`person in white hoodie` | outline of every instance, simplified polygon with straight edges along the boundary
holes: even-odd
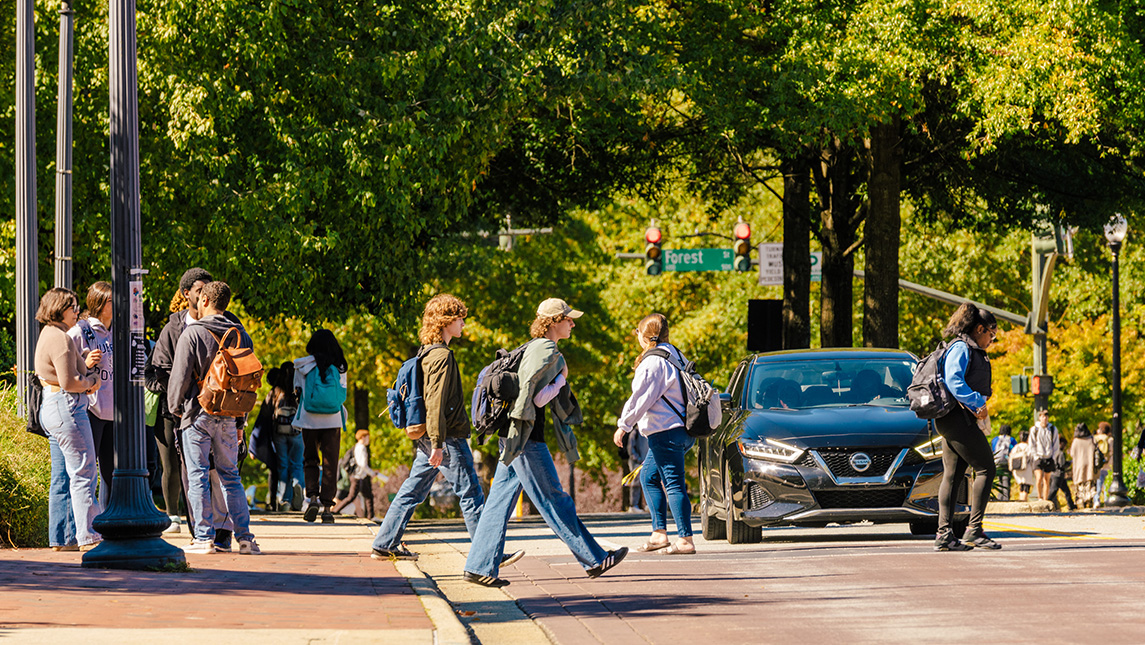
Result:
[[[648,451],[641,469],[641,482],[646,503],[651,513],[653,528],[649,541],[635,550],[643,552],[657,551],[667,555],[688,555],[696,553],[691,524],[691,505],[685,481],[685,454],[695,442],[684,427],[686,403],[678,369],[668,359],[656,354],[665,352],[681,364],[687,364],[680,350],[669,343],[669,324],[664,314],[652,313],[638,323],[635,334],[642,351],[636,362],[632,393],[618,419],[614,440],[617,446],[623,446],[629,432],[636,430],[648,440]],[[667,536],[666,517],[669,507],[677,529],[677,539],[673,544]],[[709,408],[709,421],[714,428],[720,421],[720,406],[717,400]]]
[[[113,421],[114,417],[112,375],[112,337],[110,327],[112,320],[112,285],[105,281],[97,281],[88,288],[85,303],[86,309],[78,318],[75,325],[66,332],[81,354],[100,349],[101,357],[97,367],[101,386],[96,392],[88,394],[88,412],[100,475],[99,499],[103,508],[107,506],[114,467],[114,444]]]
[[[347,392],[347,365],[342,348],[331,330],[319,329],[312,336],[306,346],[307,356],[296,359],[293,384],[300,401],[293,426],[301,430],[304,444],[303,463],[306,499],[303,504],[304,521],[314,522],[321,511],[321,523],[335,523],[332,509],[337,488],[337,465],[339,460],[340,434],[345,428],[346,410],[344,406]]]

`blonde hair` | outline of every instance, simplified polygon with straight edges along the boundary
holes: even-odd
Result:
[[[78,307],[78,299],[75,293],[69,289],[57,287],[48,290],[41,299],[35,318],[38,322],[46,324],[63,321],[63,315],[70,308]]]
[[[554,316],[537,316],[530,326],[530,334],[532,338],[540,338],[546,335],[552,325],[559,323],[565,320],[567,316],[563,314],[558,314]]]
[[[172,313],[182,311],[189,308],[189,304],[185,295],[181,289],[177,288],[175,293],[172,298],[169,305],[169,311]]]
[[[463,301],[450,294],[439,294],[428,300],[423,313],[421,327],[419,331],[419,340],[423,345],[427,345],[444,342],[442,330],[459,318],[466,318],[468,314],[467,308]]]
[[[654,346],[659,343],[669,343],[669,326],[668,319],[662,314],[656,313],[652,313],[641,319],[637,325],[637,335],[646,342],[650,342]],[[634,367],[638,366],[645,356],[647,349],[637,357]]]

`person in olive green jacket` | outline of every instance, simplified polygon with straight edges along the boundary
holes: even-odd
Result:
[[[374,541],[371,556],[376,559],[399,559],[416,560],[418,556],[400,543],[403,533],[417,506],[425,500],[439,472],[443,473],[457,495],[468,532],[472,536],[477,526],[485,501],[474,466],[474,460],[468,442],[471,426],[465,407],[460,372],[448,343],[462,335],[468,310],[461,300],[449,294],[438,294],[426,304],[419,336],[422,346],[419,352],[423,375],[423,395],[426,412],[425,434],[416,440],[416,453],[409,475],[400,488],[389,508]],[[523,550],[504,557],[507,562],[515,561],[523,555]]]

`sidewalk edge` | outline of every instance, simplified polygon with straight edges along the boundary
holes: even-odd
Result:
[[[435,628],[435,643],[439,645],[472,645],[473,641],[469,632],[457,615],[452,606],[439,590],[434,582],[419,569],[414,562],[397,560],[394,564],[397,571],[405,577],[418,596]]]

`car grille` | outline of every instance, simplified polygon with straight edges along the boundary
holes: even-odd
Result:
[[[754,510],[762,508],[771,503],[774,499],[767,491],[757,484],[753,483],[747,483],[747,496],[749,503],[749,510]]]
[[[827,509],[840,508],[889,508],[903,506],[907,493],[906,489],[882,490],[856,489],[854,490],[842,490],[816,491],[814,494],[821,508]]]
[[[856,448],[858,449],[834,450],[819,450],[818,453],[836,477],[883,477],[897,456],[901,452],[901,448]],[[865,452],[871,459],[871,465],[865,472],[857,472],[850,464],[850,457],[857,452]]]

